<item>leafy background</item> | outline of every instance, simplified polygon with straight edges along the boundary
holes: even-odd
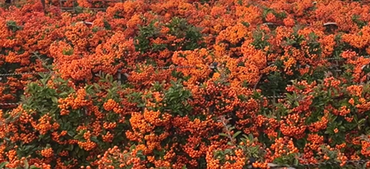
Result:
[[[345,165],[349,160],[369,159],[370,154],[369,126],[370,94],[369,78],[370,30],[368,24],[370,7],[366,1],[345,1],[310,0],[298,1],[281,0],[271,1],[227,0],[212,1],[178,0],[138,0],[104,4],[100,1],[66,1],[62,6],[75,6],[75,12],[61,12],[58,1],[46,1],[46,14],[40,1],[26,0],[9,7],[1,0],[0,17],[0,74],[15,73],[11,76],[2,76],[0,83],[0,103],[21,103],[17,106],[3,104],[0,113],[0,167],[14,168],[244,168],[250,165],[256,168],[267,168],[269,163],[290,165],[321,164],[320,168],[351,168],[367,167],[367,163],[349,166]],[[110,6],[103,12],[95,12],[92,8]]]

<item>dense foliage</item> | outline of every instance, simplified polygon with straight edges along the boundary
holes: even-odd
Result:
[[[348,0],[276,0],[270,1],[250,0],[129,0],[122,2],[103,4],[99,1],[77,0],[76,4],[68,0],[64,6],[78,6],[74,12],[61,12],[57,0],[47,1],[46,15],[40,1],[29,0],[20,2],[15,6],[0,8],[0,73],[20,73],[13,76],[2,77],[0,83],[0,102],[21,102],[19,106],[2,106],[0,112],[0,167],[13,168],[216,168],[245,168],[250,164],[257,168],[267,168],[267,163],[277,163],[293,165],[325,162],[339,162],[337,168],[346,164],[347,160],[366,159],[370,158],[370,87],[369,82],[370,64],[370,6],[366,0],[355,2]],[[110,5],[105,12],[94,12],[89,8]],[[22,72],[45,72],[37,75]],[[277,98],[268,96],[287,96]]]

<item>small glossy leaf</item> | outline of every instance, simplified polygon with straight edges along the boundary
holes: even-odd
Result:
[[[241,132],[242,131],[238,131],[235,133],[234,134],[232,137],[232,138],[236,138]]]

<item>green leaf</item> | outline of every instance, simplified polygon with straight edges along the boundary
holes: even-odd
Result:
[[[5,168],[5,166],[10,162],[5,161],[7,162],[4,162],[0,163],[0,168],[2,168],[0,169]]]
[[[35,167],[37,166],[32,165],[30,168],[31,169],[42,169],[37,167]]]
[[[52,102],[54,103],[58,103],[58,98],[56,97],[52,97]]]
[[[299,163],[298,158],[294,158],[294,164],[296,167]]]
[[[235,133],[234,134],[232,137],[232,138],[236,138],[241,132],[242,131],[238,131]]]
[[[233,154],[233,151],[230,149],[225,149],[224,153],[225,151],[225,154]]]
[[[219,133],[220,136],[229,137],[227,134],[223,133]]]
[[[66,150],[71,151],[74,149],[74,145],[69,145],[67,149],[66,147]]]
[[[359,120],[357,124],[359,125],[363,125],[366,121],[366,119],[364,118],[360,120]]]
[[[92,136],[94,137],[91,137],[91,141],[96,142],[94,143],[99,143],[99,141],[96,136]]]
[[[27,160],[25,160],[24,163],[24,167],[27,169],[29,168],[29,164]]]
[[[72,137],[75,136],[76,133],[73,131],[68,131],[67,134]]]

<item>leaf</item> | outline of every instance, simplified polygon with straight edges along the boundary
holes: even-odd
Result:
[[[224,153],[225,151],[225,154],[233,154],[233,153],[232,149],[225,149]]]
[[[259,147],[255,146],[251,147],[248,148],[251,153],[251,154],[255,154],[258,153],[259,149]]]
[[[236,138],[241,132],[242,131],[238,131],[235,133],[234,134],[232,137],[232,138]]]
[[[69,145],[67,149],[66,147],[66,150],[71,151],[74,149],[74,145]]]
[[[37,166],[32,165],[30,168],[31,169],[42,169],[37,167],[35,167]]]
[[[232,142],[228,142],[227,145],[233,146],[234,144]]]
[[[68,92],[63,92],[59,94],[61,95],[59,96],[63,97],[67,97],[68,96]]]
[[[29,164],[27,160],[25,160],[24,163],[24,167],[27,169],[29,168]]]
[[[294,158],[294,164],[296,167],[299,163],[298,159],[296,158]]]
[[[73,131],[68,131],[67,134],[71,137],[75,136],[76,133]]]
[[[0,169],[5,168],[5,166],[10,162],[5,161],[5,162],[0,163],[0,168],[2,168]]]
[[[220,136],[229,137],[227,134],[223,133],[219,133]]]
[[[58,98],[56,97],[52,97],[52,102],[54,103],[58,103]]]
[[[96,136],[92,136],[94,137],[91,137],[91,141],[96,142],[94,143],[99,143],[99,141]]]
[[[360,120],[359,120],[357,124],[359,125],[363,125],[366,121],[366,119],[364,118]]]

